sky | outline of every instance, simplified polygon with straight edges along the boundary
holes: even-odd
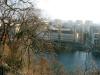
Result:
[[[100,23],[100,0],[39,0],[38,5],[37,3],[38,8],[42,9],[44,12],[44,14],[42,15],[47,16],[50,18],[55,19],[55,18],[65,20],[84,20],[82,21],[88,20],[92,20],[93,22]]]

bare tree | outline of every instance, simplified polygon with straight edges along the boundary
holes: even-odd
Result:
[[[24,55],[26,54],[25,58],[27,56],[28,56],[27,61],[28,70],[31,69],[30,68],[30,64],[33,62],[31,61],[32,57],[31,55],[33,55],[35,51],[36,50],[41,50],[42,46],[41,41],[39,38],[37,33],[36,33],[39,28],[40,28],[44,25],[46,24],[44,23],[43,23],[41,19],[37,16],[36,15],[35,11],[33,10],[35,9],[32,3],[27,0],[18,0],[15,2],[12,1],[14,0],[1,0],[0,3],[0,17],[1,25],[0,29],[1,33],[0,38],[1,36],[0,41],[1,39],[0,44],[0,48],[1,46],[0,52],[2,52],[1,55],[1,60],[2,58],[4,62],[8,64],[8,65],[11,70],[12,71],[16,72],[20,69],[22,68],[21,65]],[[27,63],[25,62],[24,62],[22,63]],[[29,71],[26,71],[28,72],[29,72]],[[26,58],[25,59],[26,61]]]
[[[41,12],[37,12],[36,9],[31,1],[27,0],[18,0],[14,2],[14,0],[1,0],[0,3],[0,20],[1,24],[0,29],[0,50],[1,56],[0,54],[2,61],[8,66],[6,66],[9,70],[9,72],[13,72],[16,75],[22,74],[23,75],[23,72],[26,75],[33,75],[35,66],[35,58],[37,61],[44,62],[44,60],[46,64],[48,69],[51,70],[50,65],[47,60],[42,57],[46,49],[48,49],[48,51],[52,53],[53,51],[53,46],[49,41],[49,45],[48,42],[48,41],[43,38],[45,37],[40,37],[38,36],[42,33],[44,33],[44,27],[48,25],[43,21],[43,19],[36,14]],[[46,65],[45,67],[42,63],[40,64],[38,64],[42,67],[41,70],[41,75],[42,73],[42,68],[46,69]],[[37,59],[36,57],[38,54],[39,58]],[[49,75],[53,73],[49,72],[48,71]]]

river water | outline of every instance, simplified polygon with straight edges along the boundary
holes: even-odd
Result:
[[[61,64],[63,64],[63,65],[65,68],[66,69],[70,71],[71,71],[75,70],[79,68],[80,70],[80,68],[83,69],[87,70],[95,68],[96,69],[100,69],[100,57],[97,57],[93,56],[91,52],[90,52],[77,51],[73,52],[63,53],[58,54],[58,57],[57,57]]]

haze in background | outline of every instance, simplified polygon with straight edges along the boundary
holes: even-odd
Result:
[[[91,20],[95,22],[100,23],[100,8],[99,10],[100,4],[100,0],[39,0],[39,1],[37,5],[38,7],[44,11],[44,14],[43,15],[47,17],[51,17],[50,18],[54,19],[58,18],[56,19],[69,20],[83,20],[83,21],[87,20]]]

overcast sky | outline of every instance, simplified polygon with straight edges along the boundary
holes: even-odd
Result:
[[[87,20],[91,20],[95,22],[99,22],[100,24],[100,0],[40,0],[38,4],[38,7],[45,11],[45,13],[49,14],[47,15],[53,18],[57,18],[65,20],[84,20],[82,21]]]

